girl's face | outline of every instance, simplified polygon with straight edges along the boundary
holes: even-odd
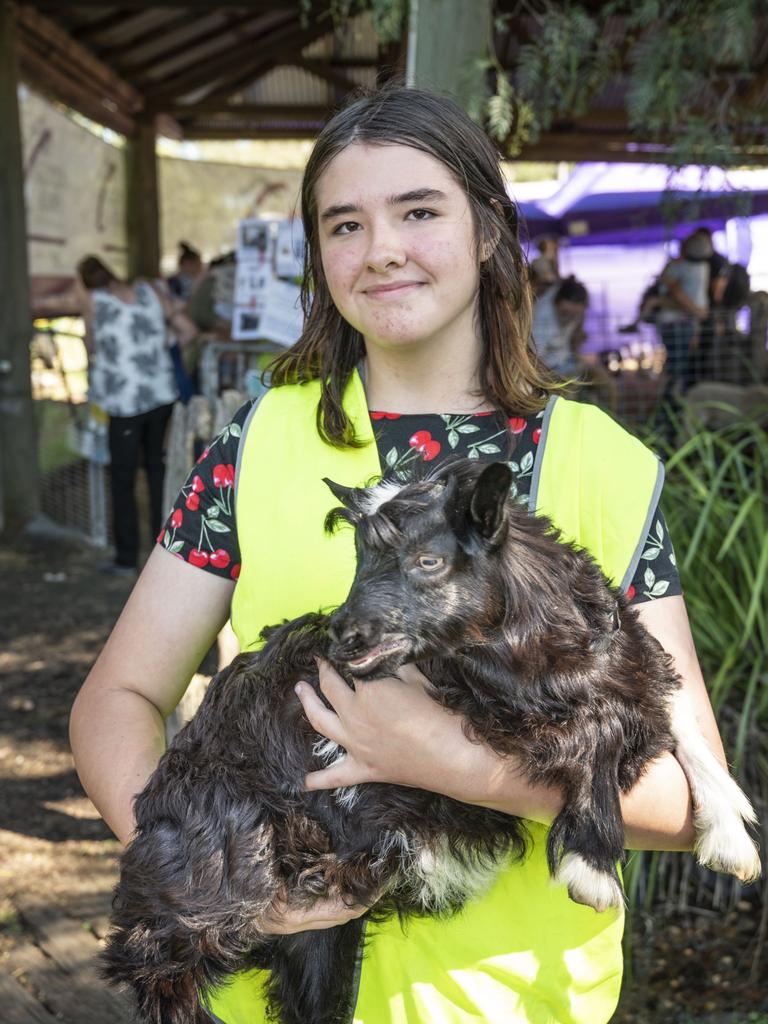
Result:
[[[473,220],[467,197],[446,167],[433,157],[409,146],[354,143],[338,154],[321,175],[316,190],[320,254],[331,297],[342,316],[363,335],[366,345],[395,350],[450,338],[476,343],[475,313],[479,283]]]

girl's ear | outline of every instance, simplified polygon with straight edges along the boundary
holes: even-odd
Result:
[[[508,465],[498,462],[491,464],[485,468],[476,482],[470,504],[470,519],[477,532],[486,539],[492,539],[504,521],[504,511],[512,480],[512,473]]]
[[[499,243],[501,236],[500,229],[494,225],[492,228],[492,236],[481,244],[479,256],[481,264],[487,262],[494,253]],[[503,211],[501,205],[498,200],[492,198],[491,204],[499,216],[503,218]]]

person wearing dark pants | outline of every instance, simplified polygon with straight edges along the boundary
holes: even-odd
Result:
[[[187,343],[197,333],[194,325],[184,313],[175,312],[169,299],[146,281],[122,282],[95,256],[84,258],[77,268],[82,286],[81,307],[86,327],[85,342],[89,355],[89,400],[110,415],[109,441],[111,461],[113,524],[116,551],[114,561],[105,564],[102,570],[119,575],[135,575],[138,567],[139,528],[134,490],[136,471],[142,454],[148,477],[153,537],[159,532],[162,517],[163,455],[165,431],[178,390],[168,346],[169,328],[180,343]]]
[[[142,456],[147,476],[150,504],[150,542],[160,531],[163,511],[162,500],[164,473],[164,440],[173,405],[167,404],[135,416],[111,418],[109,428],[113,522],[115,549],[115,567],[133,569],[138,565],[139,533],[135,490],[136,472]]]

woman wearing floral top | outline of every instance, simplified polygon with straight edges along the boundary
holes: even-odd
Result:
[[[122,282],[94,255],[83,259],[77,269],[82,286],[81,307],[86,326],[85,341],[89,356],[89,399],[109,414],[109,440],[113,530],[116,550],[114,563],[104,567],[115,574],[131,575],[136,573],[139,542],[134,480],[141,455],[146,469],[150,501],[150,527],[154,537],[161,523],[164,468],[163,454],[166,429],[177,394],[174,371],[167,343],[167,323],[171,320],[181,341],[187,341],[197,332],[184,313],[174,313],[168,300],[145,281]]]

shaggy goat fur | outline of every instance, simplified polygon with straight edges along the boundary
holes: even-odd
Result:
[[[464,717],[468,736],[518,760],[530,782],[557,786],[565,802],[548,835],[550,873],[576,900],[601,910],[623,901],[616,865],[622,858],[623,832],[619,801],[655,756],[674,749],[688,774],[698,809],[699,848],[706,863],[749,879],[759,872],[759,859],[743,825],[755,817],[746,799],[715,758],[680,705],[680,683],[670,659],[586,553],[561,541],[548,520],[531,516],[509,499],[510,471],[500,462],[483,469],[468,461],[442,467],[423,481],[353,491],[329,484],[345,506],[328,516],[331,529],[343,519],[355,525],[358,568],[348,599],[334,615],[309,614],[268,631],[263,650],[241,655],[214,679],[195,718],[175,739],[136,803],[137,834],[125,852],[103,964],[108,978],[132,984],[144,1019],[152,1024],[188,1024],[205,1021],[204,991],[244,968],[269,968],[267,993],[272,1012],[284,1024],[341,1024],[352,1013],[354,967],[364,927],[359,919],[335,928],[282,936],[265,935],[258,922],[278,897],[305,908],[321,897],[341,894],[353,903],[374,905],[371,915],[452,913],[489,886],[502,864],[525,855],[527,834],[520,819],[412,788],[373,784],[336,791],[304,792],[303,777],[343,753],[312,729],[293,690],[299,678],[318,686],[314,657],[325,656],[356,686],[415,661],[430,681],[433,699]]]

